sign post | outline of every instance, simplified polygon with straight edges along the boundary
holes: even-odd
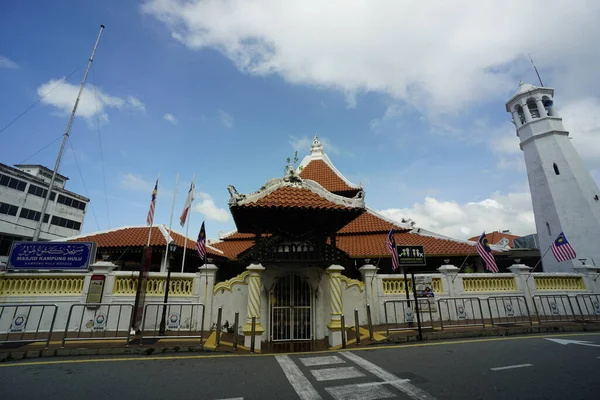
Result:
[[[422,341],[422,331],[421,320],[420,316],[418,300],[414,272],[411,272],[411,276],[413,291],[414,296],[415,300],[415,310],[417,319],[418,329],[418,337],[419,341]]]
[[[136,296],[133,309],[131,323],[131,330],[137,334],[139,332],[142,321],[148,275],[149,273],[152,255],[152,248],[149,246],[145,246],[143,253],[143,258],[138,277]]]
[[[96,274],[91,276],[86,299],[87,304],[91,303],[94,304],[102,303],[102,299],[106,275]]]
[[[406,313],[414,314],[412,311],[410,303],[410,296],[408,288],[408,284],[407,267],[422,266],[426,265],[424,250],[423,246],[401,245],[397,245],[398,261],[399,266],[402,266],[406,288],[405,292],[408,303],[405,315],[406,320]],[[407,320],[410,326],[412,326],[412,320]],[[413,292],[414,290],[414,280],[413,282]]]

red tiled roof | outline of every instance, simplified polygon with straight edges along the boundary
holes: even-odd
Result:
[[[355,191],[359,189],[351,187],[340,177],[322,160],[311,160],[302,170],[299,176],[303,179],[309,179],[317,182],[327,190],[334,193],[336,192]]]
[[[420,235],[407,232],[394,234],[395,240],[398,245],[422,245],[426,255],[436,256],[449,255],[458,255],[475,254],[477,249],[473,246],[463,243]],[[336,240],[337,247],[349,254],[352,257],[391,257],[386,246],[386,240],[387,234],[350,235],[338,236]]]
[[[351,209],[351,207],[346,206],[332,202],[306,188],[283,186],[252,203],[246,203],[241,207],[272,207],[295,208],[324,209]]]
[[[67,238],[66,240],[76,242],[96,242],[98,248],[109,247],[142,247],[147,244],[149,227],[126,227],[103,232],[93,233],[86,235],[75,237],[71,239]],[[158,226],[153,226],[152,230],[150,246],[166,246],[167,244],[165,237]],[[184,247],[185,236],[171,230],[170,236],[175,242],[178,247]],[[195,240],[189,237],[186,245],[188,250],[195,250]],[[215,256],[219,256],[223,257],[224,255],[211,249],[207,245],[207,253]],[[166,228],[164,229],[169,232]]]
[[[520,238],[521,236],[503,233],[502,232],[494,231],[495,232],[486,233],[486,236],[488,240],[489,244],[495,245],[496,244],[502,240],[502,238],[507,238],[509,242],[508,244],[512,249],[514,239]],[[475,241],[479,240],[480,235],[473,237],[467,240],[473,241]]]
[[[363,213],[351,222],[338,231],[338,234],[367,233],[370,232],[389,232],[389,231],[393,225],[395,227],[394,231],[408,231],[409,229],[401,227],[383,219],[369,211]]]
[[[212,244],[210,245],[222,251],[223,251],[225,257],[231,259],[235,259],[241,253],[245,251],[254,245],[254,239],[243,239],[241,240],[227,240],[217,243]]]

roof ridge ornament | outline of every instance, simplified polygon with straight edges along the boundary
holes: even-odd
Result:
[[[310,150],[311,155],[322,155],[324,152],[323,146],[321,142],[319,140],[317,135],[315,135],[313,141],[311,145]]]

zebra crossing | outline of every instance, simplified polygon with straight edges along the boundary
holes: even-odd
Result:
[[[295,360],[290,356],[284,355],[275,357],[289,381],[301,400],[322,400],[326,399],[345,400],[408,399],[421,400],[436,400],[433,396],[412,384],[409,379],[402,379],[352,352],[343,352],[335,355],[323,356],[294,356]]]

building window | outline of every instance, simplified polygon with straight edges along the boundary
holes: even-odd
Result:
[[[51,220],[51,224],[54,225],[67,228],[70,229],[77,230],[79,231],[81,227],[81,223],[76,221],[74,221],[67,219],[61,217],[53,216]]]
[[[13,205],[6,203],[0,203],[0,214],[4,214],[12,216],[16,216],[18,211],[18,206]]]
[[[20,218],[23,218],[35,221],[39,221],[41,213],[41,212],[36,211],[25,208],[22,208],[20,214]],[[49,215],[45,214],[43,223],[47,223],[49,219]]]
[[[556,175],[560,175],[560,172],[558,167],[556,163],[553,163],[553,168]]]
[[[550,226],[548,222],[546,222],[546,226],[548,235],[551,236],[552,234]]]
[[[67,206],[71,207],[84,211],[86,206],[86,203],[59,194],[58,197],[57,203],[66,205]]]
[[[27,184],[25,181],[22,181],[15,178],[12,178],[6,175],[0,175],[0,185],[8,187],[17,190],[21,191],[25,191]]]
[[[45,198],[47,194],[47,189],[31,184],[30,184],[28,189],[28,193],[39,197]],[[56,197],[56,193],[52,192],[50,196],[50,200],[54,201]]]

